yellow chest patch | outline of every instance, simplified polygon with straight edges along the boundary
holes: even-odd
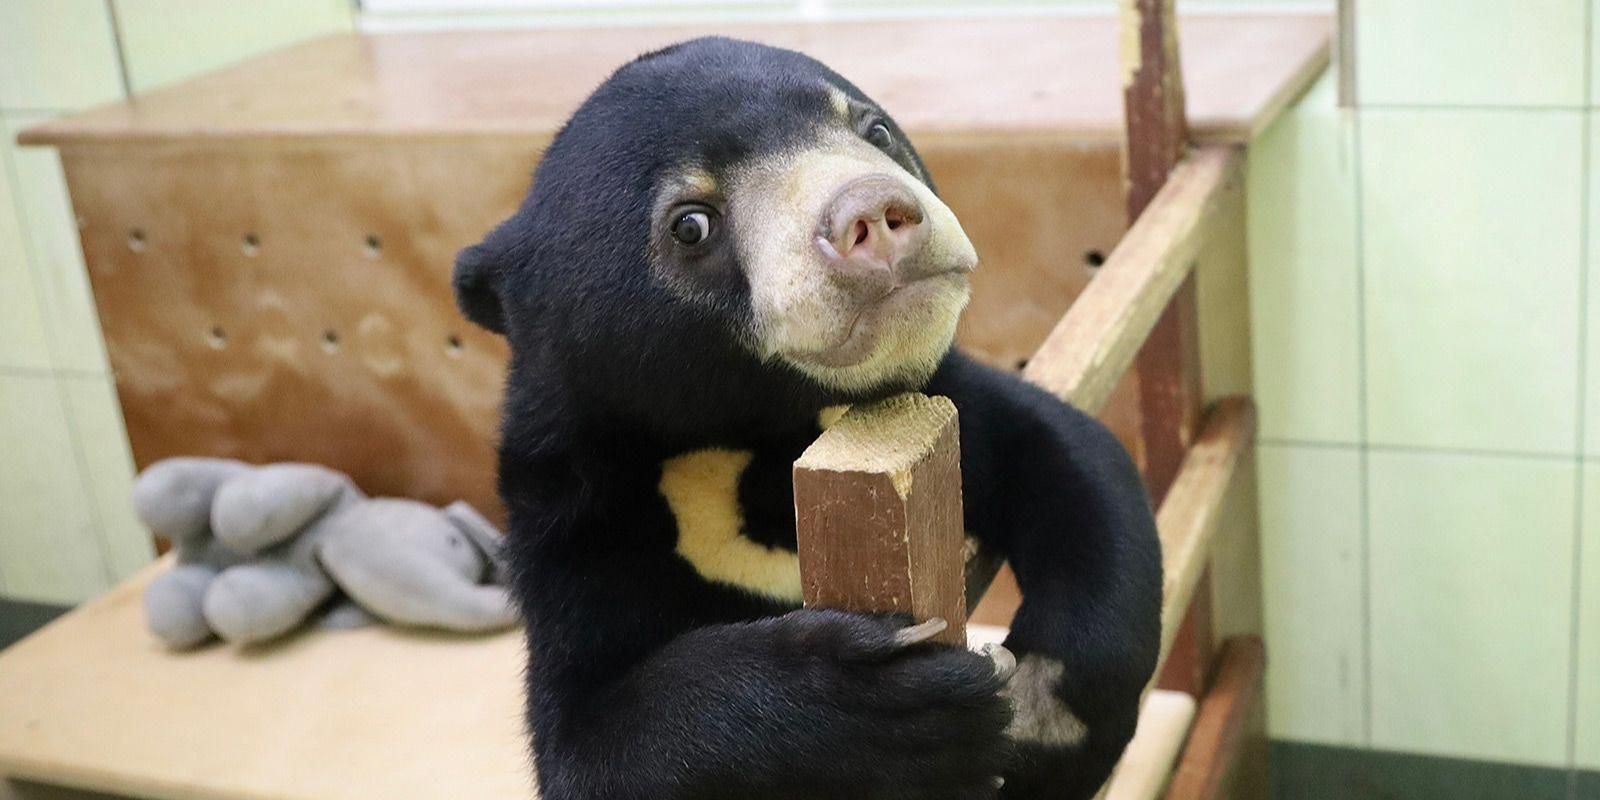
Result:
[[[676,550],[703,578],[784,602],[799,604],[802,598],[798,558],[794,552],[763,545],[746,537],[738,493],[740,479],[752,458],[751,452],[716,449],[706,449],[683,454],[663,462],[659,490],[674,515],[678,530]]]

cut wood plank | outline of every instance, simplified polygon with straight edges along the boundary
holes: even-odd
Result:
[[[1248,723],[1261,702],[1266,659],[1264,645],[1259,637],[1245,636],[1230,639],[1222,645],[1213,686],[1201,704],[1192,730],[1166,796],[1167,800],[1214,800],[1224,796],[1224,787],[1244,748]]]
[[[1217,523],[1224,499],[1233,482],[1243,455],[1253,444],[1255,429],[1255,408],[1247,398],[1226,398],[1210,412],[1199,437],[1190,449],[1179,474],[1156,517],[1163,553],[1164,586],[1162,661],[1170,651],[1181,621],[1193,598],[1208,563],[1210,548],[1217,532]]]
[[[464,136],[508,138],[536,147],[549,139],[589,91],[621,64],[646,51],[695,36],[719,33],[801,50],[822,60],[893,112],[921,149],[938,139],[1002,136],[1018,140],[1116,144],[1123,134],[1122,84],[1118,67],[1116,21],[1114,15],[1005,15],[987,18],[896,19],[890,37],[885,26],[854,20],[508,31],[398,32],[327,37],[262,56],[195,79],[34,128],[24,136],[31,143],[250,141],[306,143],[320,139],[358,137],[459,139]],[[1307,13],[1186,16],[1182,36],[1191,118],[1197,139],[1241,143],[1260,130],[1327,64],[1331,17]]]
[[[1234,147],[1199,147],[1174,171],[1168,183],[1115,248],[1095,278],[1052,331],[1023,372],[1025,378],[1090,414],[1099,411],[1172,297],[1192,271],[1194,258],[1205,242],[1227,193],[1242,189],[1243,153]]]
[[[855,406],[806,450],[794,466],[794,494],[803,598],[807,606],[863,612],[903,612],[919,622],[938,617],[949,624],[935,639],[956,644],[965,643],[966,599],[960,460],[956,409],[949,399],[908,393],[879,403]]]

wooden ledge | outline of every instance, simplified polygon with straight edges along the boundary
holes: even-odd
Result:
[[[1054,144],[1115,146],[1123,136],[1122,104],[1116,15],[1004,15],[987,17],[726,24],[692,26],[337,35],[286,48],[182,83],[32,128],[22,135],[23,143],[62,145],[212,141],[270,143],[446,137],[509,138],[536,148],[548,140],[589,91],[620,65],[640,54],[686,38],[716,33],[761,41],[813,54],[883,103],[924,150],[942,142],[1021,140]],[[1192,125],[1198,139],[1239,143],[1249,140],[1306,88],[1327,63],[1332,20],[1327,14],[1194,14],[1183,19],[1182,43]]]
[[[1182,750],[1196,712],[1196,701],[1190,696],[1181,692],[1156,690],[1149,693],[1141,708],[1135,734],[1120,760],[1112,777],[1100,794],[1100,800],[1159,800]]]

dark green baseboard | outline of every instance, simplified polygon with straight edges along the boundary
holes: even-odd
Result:
[[[1582,771],[1576,773],[1563,769],[1476,761],[1278,741],[1271,745],[1272,793],[1274,800],[1600,800],[1600,772]]]
[[[0,598],[0,649],[4,649],[67,611],[68,607]]]

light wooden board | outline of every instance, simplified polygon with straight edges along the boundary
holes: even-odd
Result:
[[[239,66],[35,129],[24,140],[43,143],[219,138],[499,135],[546,140],[591,89],[620,64],[644,51],[697,35],[718,32],[798,49],[817,56],[882,102],[914,137],[1012,134],[1116,142],[1123,130],[1117,26],[1114,16],[1065,16],[726,25],[672,28],[420,33],[330,37],[246,62]],[[1241,142],[1260,130],[1326,63],[1331,19],[1316,15],[1196,16],[1182,21],[1183,52],[1193,130],[1200,139]]]
[[[521,677],[524,661],[521,637],[515,632],[482,638],[421,635],[382,627],[302,635],[278,646],[249,650],[217,646],[186,654],[167,653],[145,630],[139,603],[144,584],[164,562],[0,653],[0,774],[75,787],[172,800],[441,800],[448,798],[529,798],[533,793],[522,722]]]

